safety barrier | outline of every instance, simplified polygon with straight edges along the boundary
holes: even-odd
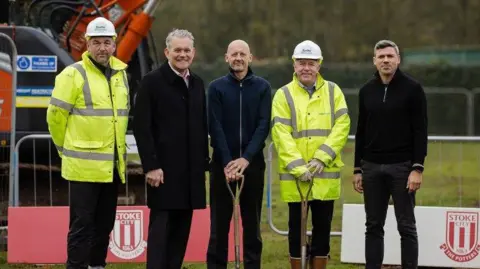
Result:
[[[53,172],[60,172],[60,165],[57,152],[53,145],[50,134],[33,134],[31,135],[27,135],[19,139],[14,148],[14,161],[15,165],[12,184],[13,188],[13,195],[12,206],[20,206],[20,195],[19,190],[20,180],[20,173],[19,169],[22,167],[27,168],[33,171],[33,202],[29,203],[33,206],[55,206],[54,202],[53,185]],[[48,172],[48,179],[49,183],[48,190],[48,202],[38,203],[38,176],[37,171],[41,171]],[[128,205],[133,204],[132,200],[134,201],[130,195],[129,184],[128,185],[130,175],[141,175],[142,173],[139,165],[130,165],[130,169],[126,176],[125,195],[120,197],[121,204]],[[22,164],[20,160],[21,154],[21,148],[27,140],[32,142],[31,152],[23,152],[31,156],[31,163],[27,164]],[[47,159],[48,163],[46,165],[37,163],[37,156],[40,151],[36,148],[41,148],[40,156],[43,160]],[[142,204],[146,203],[147,192],[146,191],[147,185],[145,181],[143,184],[143,196],[145,199]],[[46,140],[48,144],[37,146],[38,142],[35,140]],[[62,180],[64,182],[68,185],[68,198],[70,194],[70,183]],[[60,202],[60,205],[69,205],[69,199],[64,199],[68,202],[65,204]],[[57,163],[52,162],[53,158],[58,158]],[[46,152],[47,151],[47,156],[45,156]]]
[[[13,41],[8,35],[0,32],[0,153],[2,174],[0,172],[0,182],[3,182],[0,186],[0,202],[1,206],[0,211],[0,244],[3,244],[3,240],[4,236],[3,231],[8,229],[7,224],[7,206],[11,201],[6,197],[12,197],[12,187],[7,187],[13,168],[14,164],[9,161],[13,158],[15,136],[16,112],[15,108],[17,73],[16,61],[17,55],[17,50]]]
[[[268,145],[267,154],[267,220],[271,229],[279,235],[288,235],[288,231],[277,228],[273,221],[272,193],[273,179],[273,161],[275,156],[274,151],[274,146],[273,142]],[[429,136],[428,138],[430,146],[431,147],[432,142],[454,142],[458,143],[465,142],[480,142],[480,137],[474,136]],[[456,206],[462,207],[463,203],[462,180],[462,174],[458,173],[458,203]],[[429,178],[428,175],[430,169],[437,169],[434,167],[428,165],[429,158],[432,158],[432,153],[430,150],[429,156],[426,161],[426,165],[427,169],[425,179],[428,183]],[[343,232],[339,231],[332,231],[330,236],[341,236]],[[351,134],[348,138],[349,142],[353,142],[356,138]],[[342,205],[344,201],[344,193],[342,190],[342,195],[339,201]],[[345,168],[348,176],[351,177],[351,169]],[[459,150],[462,155],[463,148],[461,144]],[[480,150],[477,157],[480,162]],[[478,194],[479,202],[480,207],[480,191]],[[311,231],[308,231],[307,235],[311,235]],[[441,155],[439,162],[442,165]],[[462,165],[462,160],[459,161],[460,165]],[[479,188],[480,184],[475,187]],[[469,150],[472,150],[471,146]],[[441,153],[441,147],[440,150],[440,155]]]
[[[61,178],[59,168],[51,160],[58,156],[50,135],[35,134],[22,137],[14,147],[14,158],[15,168],[12,174],[13,197],[12,204],[8,210],[8,263],[43,264],[63,264],[66,259],[66,242],[69,224],[69,182]],[[125,184],[120,188],[119,193],[123,193],[122,188],[125,188],[125,196],[120,196],[115,225],[111,234],[107,259],[108,263],[141,263],[146,261],[146,251],[148,234],[149,210],[146,205],[146,185],[141,168],[138,164],[129,166],[129,177]],[[189,240],[184,261],[189,262],[206,262],[206,250],[209,238],[210,218],[210,212],[208,208],[194,211]],[[233,261],[235,257],[234,252],[233,223],[232,219],[229,237],[229,261]],[[41,147],[41,141],[48,143],[48,154],[43,153],[41,157],[44,164],[38,164],[37,152],[36,147]],[[129,151],[130,155],[136,156],[134,136],[127,136],[127,144],[131,145]],[[28,141],[33,143],[32,152],[26,151],[20,155],[21,149]],[[22,163],[22,156],[33,154],[32,163],[26,165]],[[42,191],[42,183],[48,182],[47,186],[43,188],[43,195],[39,195]],[[240,226],[240,246],[242,246],[242,230]],[[27,171],[19,171],[22,164]],[[130,236],[131,240],[121,240],[126,236]],[[20,176],[20,172],[25,172],[27,176]],[[20,187],[23,183],[28,187]],[[33,201],[27,200],[33,196]],[[42,171],[45,175],[41,176]]]

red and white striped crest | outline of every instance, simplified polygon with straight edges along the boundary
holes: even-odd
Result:
[[[441,247],[449,258],[458,262],[466,262],[475,258],[479,253],[478,235],[479,217],[479,212],[467,212],[449,211],[446,215],[446,241]]]
[[[146,242],[144,241],[143,220],[143,210],[117,210],[115,222],[111,235],[110,250],[118,257],[126,259],[132,259],[137,257],[143,253]]]

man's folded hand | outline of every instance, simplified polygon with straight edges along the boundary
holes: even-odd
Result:
[[[312,174],[312,178],[316,174],[321,172],[325,166],[324,163],[319,160],[314,158],[307,164],[307,167]]]
[[[299,177],[299,180],[302,182],[308,182],[312,180],[313,176],[311,172],[309,171],[307,171]]]

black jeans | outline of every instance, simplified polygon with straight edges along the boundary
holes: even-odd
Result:
[[[261,269],[261,256],[263,246],[260,229],[261,213],[264,185],[264,178],[265,166],[252,162],[245,172],[244,185],[240,197],[240,205],[241,223],[243,226],[243,247],[244,269]],[[207,253],[207,269],[223,269],[227,268],[228,251],[228,237],[233,210],[233,203],[231,195],[227,187],[223,169],[220,165],[213,163],[211,168],[210,181],[210,203],[211,225],[210,238]],[[232,191],[235,191],[235,185],[240,182],[230,183]]]
[[[397,228],[401,238],[401,261],[403,269],[416,269],[418,265],[418,242],[415,215],[414,216],[415,198],[415,193],[408,193],[407,184],[411,166],[411,162],[398,163],[394,164],[378,164],[362,161],[363,179],[363,191],[366,215],[366,236],[365,245],[366,269],[381,269],[384,255],[384,228],[390,196],[392,197],[397,224]]]
[[[312,239],[309,253],[306,254],[315,257],[324,257],[329,255],[330,249],[330,239],[331,225],[334,207],[334,200],[329,201],[313,200],[308,203],[311,210],[312,218]],[[301,202],[297,203],[288,203],[289,207],[289,219],[288,223],[289,229],[288,237],[289,243],[289,249],[290,257],[295,258],[301,258]]]
[[[118,173],[115,168],[115,173],[113,183],[106,183],[70,182],[70,221],[67,242],[67,269],[85,269],[89,266],[105,266],[110,236],[110,234],[113,228],[116,214],[118,187],[120,180]]]

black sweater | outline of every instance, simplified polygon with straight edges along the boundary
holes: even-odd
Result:
[[[423,164],[427,153],[428,136],[427,131],[427,114],[426,97],[421,85],[409,76],[398,69],[389,84],[384,85],[378,73],[359,90],[359,111],[356,136],[355,151],[355,167],[360,167],[360,161],[363,160],[381,164],[387,164],[410,161],[414,164]]]

